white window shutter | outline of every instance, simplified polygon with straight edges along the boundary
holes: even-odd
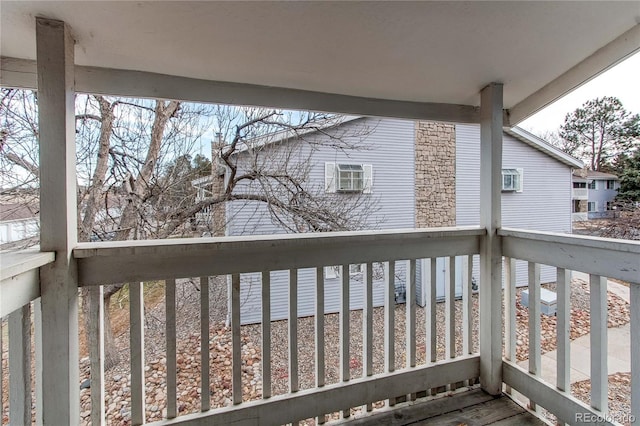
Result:
[[[325,193],[336,193],[336,167],[335,163],[329,162],[325,162]]]
[[[524,175],[522,167],[515,170],[517,170],[519,175],[519,184],[517,190],[516,188],[516,192],[520,193],[523,192],[524,184]]]
[[[368,164],[364,164],[366,165],[363,165],[364,174],[364,178],[363,193],[368,194],[372,193],[374,191],[372,190],[373,184],[373,172],[372,165]]]

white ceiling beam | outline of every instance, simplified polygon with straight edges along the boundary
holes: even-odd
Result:
[[[240,83],[205,80],[147,72],[82,66],[75,65],[75,83],[77,92],[118,96],[167,99],[198,102],[271,107],[298,110],[322,111],[345,114],[466,123],[479,123],[479,107],[468,105],[403,101],[360,97]],[[37,83],[35,61],[2,57],[0,63],[0,85],[7,87],[37,89]]]
[[[591,55],[537,91],[509,109],[509,115],[512,127],[516,125],[534,114],[617,64],[640,50],[640,24],[633,27],[609,43],[597,50]]]

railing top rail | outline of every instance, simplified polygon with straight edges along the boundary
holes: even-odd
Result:
[[[568,244],[592,248],[629,253],[640,254],[640,241],[636,241],[577,235],[558,233],[539,231],[535,231],[511,228],[501,228],[498,232],[499,235],[505,237],[513,237],[526,239],[553,243]]]
[[[54,261],[55,259],[55,252],[41,252],[36,249],[29,249],[14,252],[4,253],[1,254],[0,281],[11,278],[25,272],[38,268]]]
[[[288,245],[291,241],[304,245],[307,241],[310,245],[316,242],[322,244],[365,244],[369,242],[394,241],[398,242],[407,240],[436,239],[455,237],[481,236],[486,234],[486,229],[478,227],[445,227],[441,228],[377,230],[336,232],[292,234],[221,237],[207,238],[188,238],[153,240],[134,240],[87,243],[79,243],[73,251],[75,258],[86,258],[100,256],[120,256],[128,254],[133,254],[137,255],[166,253],[170,251],[174,253],[200,252],[209,250],[218,251],[227,249],[236,250],[246,247],[271,249],[279,246]]]
[[[487,232],[482,227],[452,228],[370,231],[245,237],[184,239],[146,241],[128,241],[93,244],[81,244],[74,251],[78,264],[80,286],[157,279],[181,278],[193,276],[207,276],[328,266],[348,263],[352,264],[472,254],[479,253],[479,239]]]

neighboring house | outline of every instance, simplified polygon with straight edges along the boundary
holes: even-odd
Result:
[[[588,170],[577,170],[573,173],[572,186],[572,217],[574,221],[581,221],[591,219],[607,218],[612,217],[615,210],[615,199],[620,185],[618,177],[612,174]]]
[[[375,198],[377,205],[368,218],[371,229],[388,229],[480,225],[480,174],[480,126],[408,121],[393,119],[359,118],[343,123],[337,128],[325,129],[322,134],[306,135],[304,139],[315,138],[317,142],[332,132],[343,134],[363,128],[371,129],[365,139],[367,149],[347,151],[316,144],[301,143],[293,138],[261,148],[276,151],[297,143],[299,158],[307,160],[311,154],[309,185],[315,187],[322,186],[327,196],[344,197],[358,196]],[[502,179],[503,189],[503,226],[554,232],[571,233],[571,196],[570,185],[573,169],[582,167],[582,163],[522,129],[505,129]],[[281,234],[285,230],[272,220],[265,205],[257,202],[234,202],[226,205],[227,236]],[[261,287],[259,274],[243,274],[241,281],[242,323],[260,322]],[[271,272],[272,320],[287,318],[289,271]],[[313,315],[315,303],[315,270],[301,268],[298,272],[298,315],[303,316]],[[325,312],[338,312],[340,300],[341,267],[327,266],[325,270]],[[362,308],[362,270],[360,265],[350,265],[350,308]],[[383,305],[385,264],[376,264],[374,268],[373,298],[375,307]],[[424,292],[427,275],[422,273],[428,266],[426,261],[419,261],[417,267],[417,302],[423,306],[426,299]],[[406,262],[396,262],[396,300],[403,302]],[[437,297],[444,297],[447,263],[443,258],[437,261]],[[462,294],[462,256],[456,259],[456,293]],[[517,265],[517,283],[524,286],[527,279],[526,263],[520,261]],[[541,273],[542,282],[555,281],[555,268],[543,267]],[[472,280],[478,281],[479,271],[476,255]]]
[[[39,219],[34,208],[30,208],[29,206],[24,204],[9,203],[7,204],[0,204],[0,247],[4,249],[38,236],[39,232]]]

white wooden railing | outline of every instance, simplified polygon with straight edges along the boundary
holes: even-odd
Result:
[[[12,424],[32,424],[32,405],[35,405],[35,419],[37,424],[42,424],[42,381],[38,374],[32,375],[33,369],[37,372],[42,364],[40,286],[39,271],[41,267],[54,261],[54,253],[45,253],[32,250],[2,254],[2,267],[0,271],[0,317],[2,321],[0,329],[0,348],[4,351],[4,324],[7,323],[8,331],[8,365],[0,367],[0,420],[4,417],[4,408],[1,403],[4,399],[5,390],[3,386],[5,374],[9,376],[8,380],[9,418]],[[32,337],[32,323],[35,335]],[[36,388],[31,388],[33,380]],[[35,361],[31,358],[35,353]]]
[[[95,301],[100,301],[100,286],[111,283],[130,282],[130,310],[131,418],[133,425],[145,422],[144,375],[144,319],[141,280],[164,280],[166,292],[166,373],[167,392],[165,424],[284,424],[315,417],[321,423],[327,414],[341,412],[344,418],[350,415],[350,408],[361,407],[370,412],[373,402],[385,400],[393,406],[398,398],[409,398],[475,381],[480,376],[479,355],[473,355],[470,265],[469,256],[477,255],[484,230],[479,228],[443,228],[435,230],[383,231],[200,239],[192,240],[136,241],[80,244],[73,252],[78,264],[79,286],[89,286]],[[201,276],[201,414],[179,415],[176,404],[176,279]],[[227,275],[231,276],[232,406],[211,410],[209,387],[209,276]],[[342,274],[339,342],[325,342],[324,321],[325,307],[324,266],[341,264],[346,272],[352,264],[364,264],[363,349],[363,378],[350,378],[349,329],[349,274]],[[261,272],[262,306],[262,401],[243,401],[240,310],[240,274]],[[289,270],[288,372],[289,392],[283,395],[272,396],[271,365],[270,273],[277,270]],[[316,268],[315,297],[315,388],[300,390],[298,355],[297,310],[298,268]],[[455,256],[465,256],[466,278],[463,295],[463,327],[458,331],[455,326],[455,268],[451,268],[446,295],[446,359],[436,360],[435,262],[437,257],[447,257],[450,264],[455,264]],[[385,298],[384,335],[385,373],[373,374],[373,262],[386,262]],[[104,375],[100,314],[98,309],[92,318],[91,378],[92,422],[97,425],[104,421]],[[406,344],[406,368],[395,371],[395,264],[407,263]],[[419,366],[416,357],[416,263],[418,259],[431,259],[431,277],[426,310],[426,360]],[[326,384],[325,370],[325,345],[340,356],[340,383]],[[463,355],[456,357],[456,333],[462,333]]]
[[[561,421],[574,424],[584,417],[576,417],[576,413],[593,414],[592,419],[598,419],[600,424],[614,424],[620,420],[640,419],[640,243],[628,241],[508,229],[498,231],[502,239],[505,258],[505,360],[503,366],[503,381],[507,386],[516,390],[529,399],[531,408],[535,409],[539,405],[555,415]],[[608,413],[607,322],[607,278],[617,279],[630,283],[631,315],[631,413]],[[589,274],[590,299],[590,353],[591,407],[571,396],[570,377],[570,289],[571,271],[579,271]],[[547,383],[541,378],[540,311],[540,265],[548,265],[557,267],[557,383]],[[528,370],[520,368],[515,362],[516,347],[515,282],[515,259],[528,261],[529,317],[529,361]]]

